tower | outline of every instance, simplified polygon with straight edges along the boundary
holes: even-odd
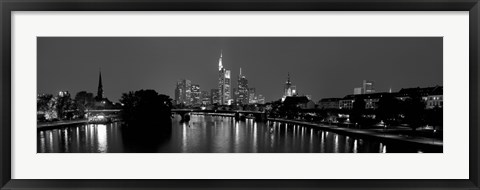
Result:
[[[99,100],[99,101],[104,99],[104,95],[102,81],[101,69],[99,72],[99,76],[98,89],[96,99]]]
[[[223,56],[223,51],[221,51],[221,55],[220,56],[218,65],[219,69],[219,75],[218,92],[219,94],[218,101],[220,105],[227,105],[231,103],[232,102],[231,97],[231,83],[230,70],[225,69],[222,62]]]

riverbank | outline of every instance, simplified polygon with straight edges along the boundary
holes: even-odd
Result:
[[[402,136],[385,133],[381,133],[377,131],[373,130],[357,129],[347,128],[343,128],[333,125],[328,125],[299,121],[290,120],[275,118],[268,118],[268,121],[280,122],[293,124],[306,126],[318,128],[322,130],[334,132],[340,134],[344,134],[350,136],[354,136],[362,138],[369,138],[381,141],[387,143],[391,142],[392,143],[404,143],[421,147],[425,147],[431,149],[440,150],[438,151],[443,152],[443,141],[438,139],[419,137],[412,137]]]
[[[61,121],[49,122],[41,123],[37,123],[37,129],[43,130],[44,129],[49,129],[62,127],[72,125],[79,124],[83,124],[88,123],[88,120],[86,119],[82,119],[80,120],[73,120]]]

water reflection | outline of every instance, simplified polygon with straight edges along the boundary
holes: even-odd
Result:
[[[49,152],[60,153],[66,152],[79,153],[91,152],[96,153],[109,152],[113,153],[134,152],[160,152],[219,153],[228,152],[251,153],[257,152],[264,153],[358,153],[366,152],[373,153],[400,152],[413,152],[424,151],[417,148],[411,150],[400,145],[396,145],[386,144],[368,139],[363,139],[319,130],[314,128],[296,125],[290,125],[278,122],[258,123],[249,118],[245,121],[236,121],[230,117],[221,117],[193,115],[189,123],[179,123],[180,118],[176,116],[171,125],[171,129],[167,131],[152,130],[153,127],[147,128],[140,126],[127,128],[118,123],[104,125],[90,124],[73,126],[57,129],[38,131],[37,136],[37,151],[41,153]]]

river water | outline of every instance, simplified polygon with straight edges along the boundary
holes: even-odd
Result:
[[[123,134],[122,123],[100,124],[82,124],[63,127],[57,129],[41,130],[37,131],[37,152],[42,153],[130,153],[138,152],[157,153],[375,153],[398,152],[414,152],[423,151],[416,148],[386,144],[370,139],[355,138],[320,130],[310,127],[274,122],[256,122],[251,119],[236,122],[233,117],[194,115],[188,124],[180,123],[180,116],[173,118],[172,130],[166,134],[149,136],[148,144],[142,143],[136,143],[136,139],[127,138],[129,134]]]

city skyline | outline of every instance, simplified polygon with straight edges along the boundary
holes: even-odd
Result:
[[[249,86],[254,86],[258,94],[263,94],[268,102],[280,99],[284,93],[284,86],[288,74],[298,90],[298,95],[310,95],[315,102],[323,98],[342,97],[352,93],[352,89],[361,85],[363,80],[375,81],[375,92],[397,91],[403,88],[442,85],[442,38],[243,38],[134,38],[42,38],[38,39],[38,93],[47,93],[54,94],[59,91],[69,91],[73,93],[84,90],[91,92],[96,92],[98,77],[98,68],[102,68],[104,96],[115,102],[125,92],[141,89],[153,89],[174,99],[175,95],[174,90],[178,80],[183,78],[191,80],[200,86],[200,91],[209,91],[218,85],[218,72],[216,68],[219,52],[222,56],[222,65],[230,70],[230,93],[233,94],[233,88],[237,87],[238,70],[242,68],[242,75],[247,77]],[[328,45],[337,53],[332,56],[328,49],[322,49],[322,44]],[[73,81],[75,75],[83,75],[81,84]],[[49,72],[59,67],[64,73]],[[339,49],[344,51],[346,58],[339,54]],[[382,54],[382,49],[387,49],[388,55]],[[347,60],[355,60],[360,64],[353,64]],[[68,72],[79,67],[79,72]],[[165,48],[167,43],[172,48]],[[141,70],[146,73],[138,74]],[[375,69],[383,71],[377,73]],[[316,46],[320,49],[311,49]],[[131,64],[124,63],[130,60]],[[331,41],[322,43],[318,41]],[[390,58],[389,62],[384,60]]]

